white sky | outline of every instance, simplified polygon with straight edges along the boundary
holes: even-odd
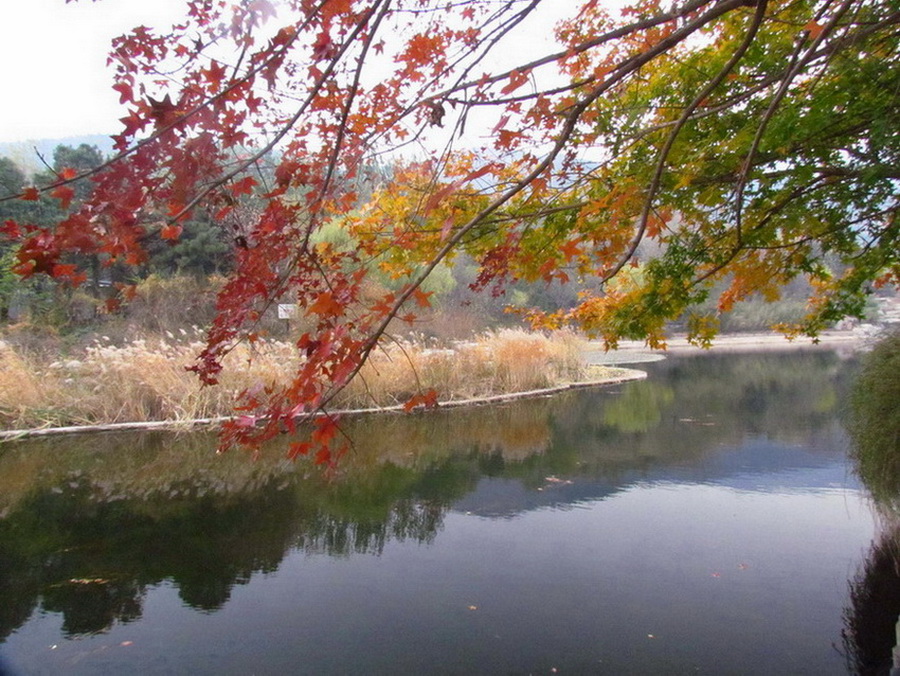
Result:
[[[68,4],[63,0],[0,0],[0,93],[0,142],[21,142],[89,134],[114,134],[120,131],[119,119],[125,115],[125,109],[118,102],[118,94],[111,90],[112,72],[105,64],[111,40],[138,25],[166,28],[183,17],[186,0],[81,0]],[[533,50],[543,53],[550,48],[550,28],[571,0],[552,0],[541,7],[541,14],[530,18],[515,48],[507,54],[512,65]]]
[[[111,70],[106,67],[106,57],[112,39],[137,25],[168,26],[182,15],[185,0],[81,0],[67,4],[62,0],[0,0],[0,131],[0,143],[89,134],[118,133],[124,110],[118,103],[118,95],[111,90]]]

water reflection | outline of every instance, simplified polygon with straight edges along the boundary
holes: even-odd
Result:
[[[894,528],[884,535],[872,547],[864,563],[850,584],[850,603],[845,612],[844,646],[848,657],[848,667],[855,673],[865,676],[887,675],[891,673],[893,648],[897,642],[897,625],[900,614],[900,529]]]
[[[240,587],[280,570],[294,552],[356,561],[358,553],[387,557],[396,543],[420,543],[435,551],[450,546],[439,535],[451,519],[473,515],[511,519],[543,510],[594,504],[656,485],[661,506],[669,499],[669,486],[701,484],[729,496],[807,486],[824,491],[852,483],[843,466],[844,438],[835,420],[835,407],[848,376],[832,352],[677,359],[648,365],[648,381],[491,408],[347,421],[346,430],[356,443],[337,476],[324,477],[304,465],[284,461],[284,447],[272,447],[256,463],[241,455],[211,456],[214,441],[209,435],[173,436],[163,434],[79,437],[3,446],[0,458],[0,641],[36,620],[40,613],[59,613],[65,637],[89,636],[140,620],[149,596],[173,588],[184,605],[210,614],[224,609]]]
[[[874,351],[867,355],[851,393],[849,408],[844,412],[852,438],[851,455],[856,473],[861,477],[882,519],[882,530],[850,585],[850,603],[845,611],[844,642],[848,657],[848,666],[856,673],[868,675],[893,674],[900,668],[900,630],[900,404],[897,399],[899,382],[897,369],[900,364],[900,333],[895,333],[875,347]]]

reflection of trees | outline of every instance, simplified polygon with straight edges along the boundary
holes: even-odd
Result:
[[[23,500],[13,514],[0,521],[0,607],[0,639],[26,621],[36,607],[63,614],[63,631],[69,635],[99,632],[139,616],[145,590],[168,579],[177,587],[184,603],[211,612],[226,603],[235,584],[247,583],[255,573],[275,571],[290,548],[325,554],[380,553],[389,539],[431,541],[439,529],[449,502],[459,495],[445,486],[470,490],[471,484],[451,481],[437,488],[417,473],[385,465],[380,477],[375,471],[367,483],[341,486],[322,480],[274,480],[247,493],[230,496],[169,497],[168,493],[141,499],[98,500],[94,485],[74,481]]]
[[[67,634],[93,633],[139,616],[147,588],[171,581],[187,605],[211,612],[226,603],[235,584],[247,583],[255,573],[274,571],[292,548],[338,556],[380,553],[390,540],[433,541],[450,506],[474,490],[482,475],[517,480],[530,489],[542,486],[548,476],[585,478],[617,491],[652,466],[700,464],[725,443],[738,443],[755,429],[793,441],[831,418],[822,396],[834,392],[833,371],[837,359],[827,353],[705,357],[656,364],[650,381],[504,405],[413,416],[373,417],[346,421],[346,432],[356,441],[335,478],[309,473],[308,465],[284,461],[284,447],[269,448],[255,463],[239,453],[214,456],[211,435],[103,435],[5,446],[0,454],[0,639],[27,620],[36,608],[62,613]]]
[[[896,528],[882,537],[880,542],[872,547],[866,561],[850,584],[850,606],[845,610],[843,639],[849,667],[853,672],[865,676],[874,676],[889,673],[892,665],[892,650],[896,642],[896,626],[900,612],[900,531]]]
[[[40,603],[44,610],[63,613],[66,634],[93,633],[140,616],[141,600],[147,587],[169,578],[177,585],[184,601],[195,607],[214,610],[227,600],[235,581],[248,578],[256,570],[274,570],[284,555],[291,519],[291,502],[275,491],[263,491],[253,498],[222,502],[210,499],[172,501],[159,505],[159,516],[148,516],[145,505],[127,500],[100,502],[92,500],[92,488],[83,482],[34,496],[1,523],[3,600],[22,608]],[[4,636],[17,625],[16,618],[5,619],[0,634]]]
[[[125,623],[140,617],[142,608],[141,600],[145,589],[131,580],[121,581],[99,580],[79,580],[56,584],[43,592],[42,603],[44,611],[63,613],[63,632],[69,636],[100,632],[117,622]]]
[[[659,425],[662,418],[662,411],[670,405],[674,398],[674,393],[671,388],[656,382],[645,381],[632,384],[625,389],[621,396],[607,403],[603,411],[603,423],[624,433],[645,432]]]
[[[326,553],[333,556],[344,556],[354,553],[380,554],[388,541],[413,539],[423,542],[431,542],[440,528],[447,505],[436,503],[418,503],[412,500],[399,500],[393,507],[386,521],[338,519],[318,515],[320,521],[298,536],[295,544],[306,551]]]
[[[816,351],[736,355],[732,354],[677,358],[650,365],[650,377],[645,381],[624,384],[614,392],[599,390],[569,397],[553,417],[553,452],[525,460],[522,466],[533,465],[537,485],[548,475],[598,477],[614,482],[629,474],[671,465],[697,466],[723,446],[743,444],[748,437],[760,436],[788,443],[808,443],[812,435],[820,434],[832,425],[839,390],[845,386],[839,360],[833,353]],[[646,412],[624,413],[621,401],[628,400],[636,407],[642,402],[650,402]]]
[[[703,358],[674,360],[661,364],[661,370],[668,371],[675,391],[679,417],[700,420],[707,416],[719,426],[741,435],[750,434],[760,435],[806,433],[808,425],[816,425],[830,418],[836,401],[835,388],[841,386],[838,376],[840,363],[833,353],[816,351],[744,355],[737,359],[732,355],[711,355]]]
[[[553,454],[542,463],[556,472],[602,471],[606,459],[637,467],[646,463],[696,459],[722,443],[737,443],[749,434],[777,435],[784,441],[803,441],[809,430],[830,420],[836,399],[835,374],[839,360],[830,352],[790,353],[757,355],[706,355],[695,358],[678,358],[654,364],[650,380],[622,385],[503,405],[442,411],[413,416],[377,416],[344,420],[345,431],[356,443],[341,467],[344,485],[366,485],[375,476],[389,484],[376,492],[392,494],[394,479],[384,466],[401,468],[402,481],[413,481],[404,471],[418,475],[458,454],[486,453],[502,464],[535,463],[535,456]],[[238,452],[213,457],[215,438],[212,434],[171,435],[155,433],[72,437],[6,445],[0,453],[0,519],[29,494],[89,478],[95,500],[141,499],[149,516],[164,503],[154,499],[162,494],[175,498],[237,495],[255,491],[266,484],[294,482],[297,466],[284,460],[284,446],[273,445],[254,463]]]
[[[850,668],[860,674],[888,674],[892,665],[892,651],[897,641],[897,625],[900,614],[900,333],[896,333],[877,345],[864,361],[860,374],[852,389],[847,421],[852,443],[852,456],[857,473],[872,496],[888,527],[878,543],[872,547],[865,563],[850,584],[850,605],[845,611],[844,641]]]

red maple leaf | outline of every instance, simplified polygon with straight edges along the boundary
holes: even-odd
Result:
[[[292,442],[289,447],[288,458],[292,460],[296,459],[299,455],[308,455],[312,448],[312,444],[308,442]]]
[[[315,428],[312,433],[311,437],[313,442],[322,446],[327,446],[337,434],[339,430],[336,420],[330,416],[325,416],[318,418],[315,422]]]
[[[130,84],[123,82],[118,82],[112,86],[112,90],[119,92],[119,104],[129,103],[134,101],[132,86]]]
[[[16,239],[21,236],[22,232],[16,221],[9,219],[4,221],[0,227],[0,233],[10,239]]]
[[[232,184],[229,189],[235,197],[245,194],[252,194],[253,188],[258,182],[251,176],[248,176]]]
[[[331,37],[327,32],[323,31],[317,37],[313,45],[313,61],[320,61],[333,58],[337,50],[337,46],[331,41]]]
[[[59,200],[61,209],[65,210],[69,208],[72,199],[74,195],[74,190],[67,186],[59,186],[51,192],[51,196]]]
[[[157,128],[163,128],[171,125],[178,120],[179,116],[177,106],[173,103],[168,93],[162,100],[156,100],[148,96],[147,98],[150,109],[150,117],[156,122]]]
[[[203,71],[203,76],[212,86],[212,91],[218,91],[222,82],[226,77],[227,71],[224,65],[217,61],[212,61],[209,67]]]
[[[128,136],[133,136],[138,131],[142,130],[147,124],[148,120],[142,117],[136,111],[131,111],[127,117],[120,118],[120,122],[124,124],[125,128],[122,134],[123,137]]]

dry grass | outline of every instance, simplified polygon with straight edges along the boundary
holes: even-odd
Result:
[[[34,362],[20,355],[7,343],[0,341],[0,422],[12,422],[28,420],[41,420],[44,414],[44,409],[51,407],[61,396],[59,389],[61,384],[54,379],[42,378],[39,366]]]
[[[418,392],[437,390],[442,400],[461,399],[537,389],[580,379],[584,376],[584,365],[581,355],[584,343],[572,332],[560,332],[548,335],[515,329],[505,329],[481,334],[472,341],[456,344],[449,348],[431,345],[421,340],[405,340],[389,343],[379,352],[374,354],[362,370],[359,377],[341,394],[341,405],[351,407],[392,405],[402,403]]]
[[[22,357],[11,346],[0,342],[0,424],[7,429],[53,425],[160,420],[182,421],[230,414],[236,395],[245,389],[288,384],[299,359],[292,344],[273,340],[239,346],[227,357],[218,387],[201,388],[194,374],[185,370],[202,348],[198,333],[181,332],[181,336],[168,333],[163,338],[133,340],[117,346],[102,338],[74,358],[48,363]],[[584,376],[580,340],[573,334],[564,332],[549,336],[517,330],[503,330],[480,335],[473,341],[442,348],[416,339],[392,342],[370,359],[359,376],[332,404],[342,407],[386,406],[403,402],[416,393],[435,389],[442,399],[458,399],[534,389],[576,380]]]
[[[186,370],[202,348],[202,342],[186,333],[176,338],[172,333],[164,338],[132,340],[118,347],[101,340],[86,348],[78,357],[46,363],[25,359],[5,343],[0,350],[0,421],[5,428],[35,427],[57,425],[162,420],[189,420],[230,414],[237,393],[254,386],[286,383],[295,362],[292,345],[278,342],[264,343],[252,349],[242,345],[228,356],[220,386],[201,388],[195,375]]]

